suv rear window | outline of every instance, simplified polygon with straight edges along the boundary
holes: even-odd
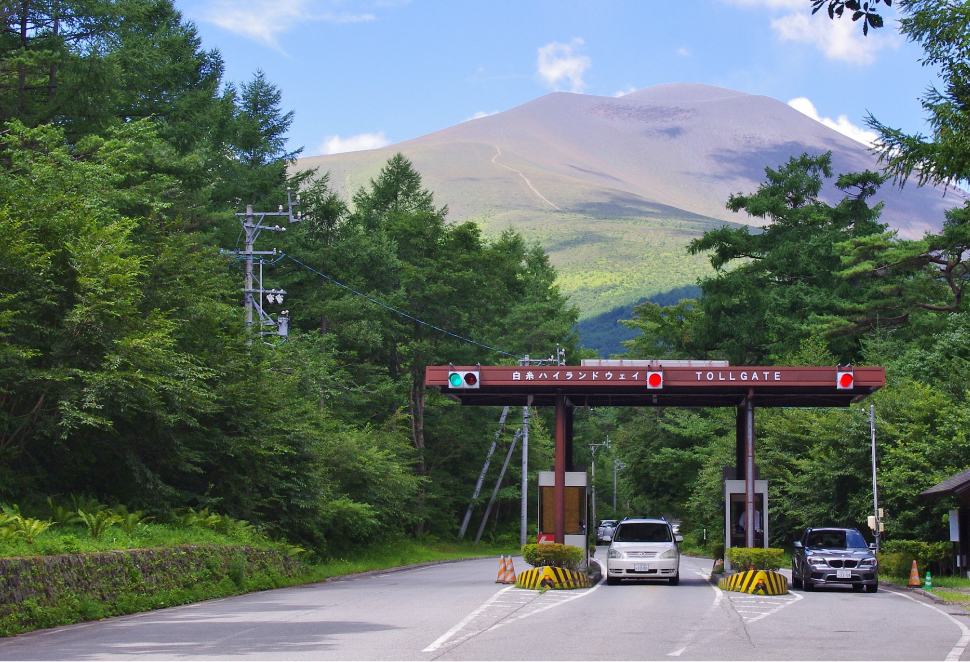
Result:
[[[669,525],[660,523],[621,523],[614,534],[613,542],[672,542]]]
[[[816,530],[811,532],[808,536],[806,547],[820,549],[866,549],[867,545],[861,534],[855,530]]]

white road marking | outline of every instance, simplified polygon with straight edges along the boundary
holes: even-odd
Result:
[[[785,596],[759,596],[733,595],[729,598],[735,611],[741,616],[745,623],[751,623],[765,618],[804,598],[802,594],[790,593]],[[766,597],[771,597],[771,600],[765,600]],[[751,610],[745,607],[754,607]],[[752,616],[747,614],[757,614]]]
[[[494,160],[502,154],[498,146],[496,146],[497,154],[492,158],[491,162],[494,164],[519,174],[523,179],[531,190],[541,199],[555,209],[561,211],[561,209],[545,197],[533,186],[528,178],[520,171],[503,164],[499,164]]]
[[[488,628],[484,631],[490,631],[519,620],[525,619],[534,615],[569,602],[589,595],[599,589],[602,584],[600,583],[593,587],[578,594],[573,595],[560,599],[553,598],[555,602],[541,607],[533,611],[520,615],[514,617],[510,616]],[[553,592],[548,592],[544,595],[548,596]]]
[[[692,627],[681,641],[681,647],[667,654],[667,656],[678,657],[688,648],[693,639],[702,628],[706,619],[709,614],[718,608],[723,598],[724,593],[720,588],[713,584],[711,585],[715,592],[715,597],[711,605],[703,617],[699,619],[694,627]],[[710,575],[696,570],[695,573],[710,582]]]
[[[516,586],[512,585],[502,589],[469,614],[457,624],[428,646],[421,652],[431,652],[438,649],[475,618],[491,606],[502,595]]]
[[[527,618],[590,594],[597,590],[601,584],[598,584],[592,588],[575,593],[554,590],[541,593],[523,589],[521,593],[504,595],[508,591],[517,587],[513,585],[499,591],[422,651],[423,652],[433,652],[448,644],[457,645],[481,633],[491,631],[508,624]],[[484,627],[471,625],[475,619],[483,616],[488,619],[487,611],[491,608],[498,608],[506,613],[495,614],[496,622]],[[543,606],[518,616],[514,614],[532,602],[541,602]]]
[[[946,612],[933,605],[917,600],[911,596],[895,591],[890,591],[883,589],[888,593],[900,596],[905,598],[941,614],[959,627],[962,635],[956,644],[950,651],[944,659],[948,662],[960,660],[965,650],[970,643],[970,628]]]

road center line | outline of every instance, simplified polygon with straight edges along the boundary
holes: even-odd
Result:
[[[480,606],[474,610],[458,623],[422,651],[423,652],[432,652],[438,649],[475,618],[485,611],[505,593],[516,587],[511,585],[502,589],[487,600]]]
[[[715,598],[705,614],[698,620],[696,625],[692,627],[680,642],[681,646],[677,649],[667,654],[667,656],[678,657],[688,648],[694,638],[704,625],[704,622],[709,614],[717,609],[723,599],[723,591],[715,585],[711,585],[715,592]],[[710,575],[696,570],[695,573],[710,582]]]
[[[917,600],[911,596],[895,591],[886,590],[885,592],[903,597],[925,607],[935,611],[941,614],[959,627],[962,635],[958,641],[944,659],[948,662],[960,660],[965,650],[970,643],[970,628],[946,612],[933,605]]]

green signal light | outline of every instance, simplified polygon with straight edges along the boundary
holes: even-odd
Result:
[[[449,377],[449,381],[451,386],[456,388],[462,386],[463,382],[462,376],[458,373],[452,373]]]

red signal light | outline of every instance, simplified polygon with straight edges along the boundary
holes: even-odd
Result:
[[[837,374],[837,389],[841,390],[844,389],[852,389],[854,385],[854,376],[852,372],[843,372],[839,371]]]
[[[658,389],[662,388],[663,384],[663,372],[647,372],[647,387],[650,389]]]
[[[478,382],[478,375],[474,372],[469,372],[465,374],[464,379],[465,384],[470,387],[475,386]]]

